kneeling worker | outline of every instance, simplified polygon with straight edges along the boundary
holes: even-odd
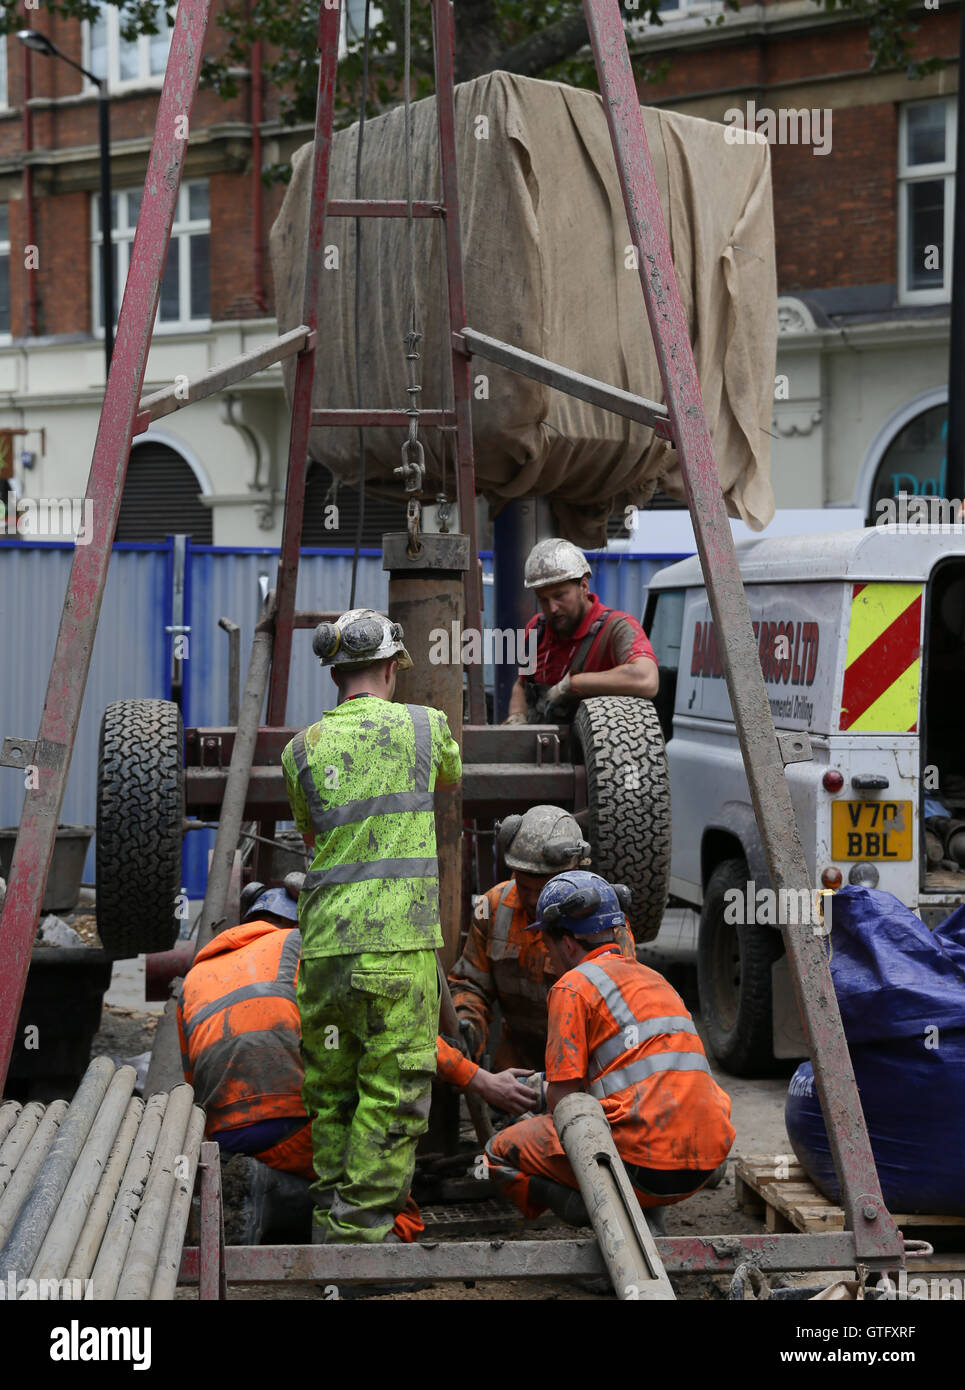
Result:
[[[178,993],[177,1019],[184,1074],[206,1113],[205,1137],[217,1141],[224,1153],[249,1155],[273,1168],[310,1179],[314,1176],[311,1129],[302,1100],[304,1073],[300,1052],[301,1034],[295,991],[301,948],[296,903],[286,890],[252,883],[243,892],[242,923],[220,933],[199,952]],[[497,1076],[476,1065],[440,1037],[437,1041],[437,1076],[459,1088],[475,1091],[485,1101],[512,1114],[521,1114],[532,1103],[532,1094],[510,1070]]]
[[[542,891],[532,932],[539,931],[559,978],[550,992],[545,1080],[547,1114],[523,1120],[498,1132],[485,1147],[491,1176],[526,1217],[537,1217],[547,1206],[568,1220],[579,1209],[568,1190],[579,1186],[554,1128],[552,1111],[566,1095],[583,1089],[600,1101],[641,1208],[677,1203],[702,1187],[727,1155],[736,1134],[730,1122],[730,1100],[713,1079],[694,1023],[679,996],[658,973],[621,955],[614,936],[625,921],[618,892],[600,876],[577,870],[558,875]]]

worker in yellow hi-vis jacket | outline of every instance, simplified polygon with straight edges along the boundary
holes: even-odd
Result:
[[[427,1129],[431,1079],[435,1071],[439,998],[435,952],[442,944],[432,788],[457,782],[463,773],[460,754],[443,712],[426,706],[393,704],[397,670],[411,667],[401,628],[371,610],[355,609],[316,629],[312,645],[322,664],[331,666],[340,703],[288,744],[281,757],[294,819],[314,854],[298,905],[303,950],[298,986],[305,1079],[303,1098],[312,1122],[316,1243],[412,1239],[422,1224],[406,1213],[418,1138]]]

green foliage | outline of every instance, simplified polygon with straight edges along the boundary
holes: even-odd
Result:
[[[248,68],[253,43],[264,43],[263,80],[279,94],[281,119],[287,126],[313,122],[318,81],[317,32],[320,0],[229,0],[216,21],[228,38],[223,56],[204,58],[201,81],[227,99],[238,94],[238,79],[234,70]],[[469,48],[470,58],[462,63],[463,77],[505,66],[525,40],[541,34],[548,38],[565,31],[561,53],[543,66],[522,66],[530,75],[595,89],[598,84],[593,61],[571,32],[581,0],[456,0],[456,35]],[[914,50],[919,24],[912,14],[912,0],[813,0],[816,10],[850,15],[867,27],[870,71],[902,70],[915,80],[942,67],[942,58],[916,59]],[[375,115],[399,101],[404,25],[404,0],[381,0],[381,15],[370,29],[367,116]],[[429,0],[411,0],[413,99],[429,95],[433,89],[431,19]],[[358,118],[363,74],[362,44],[360,35],[352,41],[340,65],[336,105],[336,124],[345,125]],[[158,33],[160,24],[173,22],[174,5],[166,15],[161,0],[108,0],[121,11],[123,37]],[[59,15],[90,21],[96,19],[100,6],[93,0],[44,0],[45,8]],[[662,25],[658,0],[624,0],[624,14],[631,25]],[[31,23],[21,0],[0,0],[0,28],[9,33]],[[635,47],[635,69],[645,80],[660,81],[667,75],[668,59],[647,64],[645,48]],[[704,21],[718,27],[725,19],[722,12]],[[738,0],[723,0],[727,9],[738,10]],[[273,169],[272,180],[285,175]]]

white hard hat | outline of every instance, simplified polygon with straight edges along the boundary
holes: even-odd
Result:
[[[365,666],[396,655],[400,669],[410,669],[413,663],[403,643],[403,628],[372,609],[351,609],[339,617],[335,623],[323,622],[316,627],[313,637],[313,650],[323,665]]]
[[[535,589],[572,580],[576,581],[592,572],[583,552],[571,542],[561,538],[550,538],[538,542],[528,555],[524,569],[524,588]]]
[[[558,806],[538,805],[521,814],[509,815],[498,826],[498,842],[503,851],[507,867],[538,876],[554,875],[565,869],[575,869],[590,852],[590,845],[584,841],[579,825],[573,815]]]

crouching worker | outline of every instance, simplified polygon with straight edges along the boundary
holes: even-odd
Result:
[[[300,1050],[300,1025],[295,990],[301,947],[296,902],[285,889],[252,884],[243,891],[241,923],[218,933],[197,955],[178,992],[177,1019],[184,1074],[206,1114],[205,1137],[218,1142],[223,1153],[250,1155],[270,1167],[309,1178],[313,1177],[311,1130],[301,1097],[304,1074]]]
[[[177,1018],[184,1074],[206,1112],[206,1138],[216,1140],[224,1153],[250,1155],[272,1168],[313,1180],[314,1174],[311,1130],[302,1100],[304,1072],[300,1049],[300,1022],[295,991],[301,948],[296,902],[303,876],[293,873],[286,881],[286,889],[250,884],[242,895],[242,923],[220,933],[199,952],[179,991]],[[496,1076],[466,1058],[441,1037],[437,1041],[437,1076],[461,1090],[472,1089],[489,1103],[512,1114],[522,1114],[532,1103],[532,1091],[518,1080],[519,1071],[508,1070]],[[414,1203],[402,1215],[413,1215]]]
[[[582,1089],[600,1101],[641,1208],[650,1208],[680,1202],[703,1186],[726,1156],[736,1135],[730,1121],[730,1099],[713,1080],[696,1028],[681,999],[660,974],[621,955],[616,936],[625,921],[622,906],[630,896],[595,874],[577,870],[558,875],[543,888],[531,931],[539,930],[558,978],[549,993],[545,1083],[546,1113],[525,1119],[498,1132],[485,1147],[490,1175],[527,1218],[537,1217],[547,1207],[574,1224],[587,1224],[575,1177],[555,1129],[551,1112],[566,1095]]]

